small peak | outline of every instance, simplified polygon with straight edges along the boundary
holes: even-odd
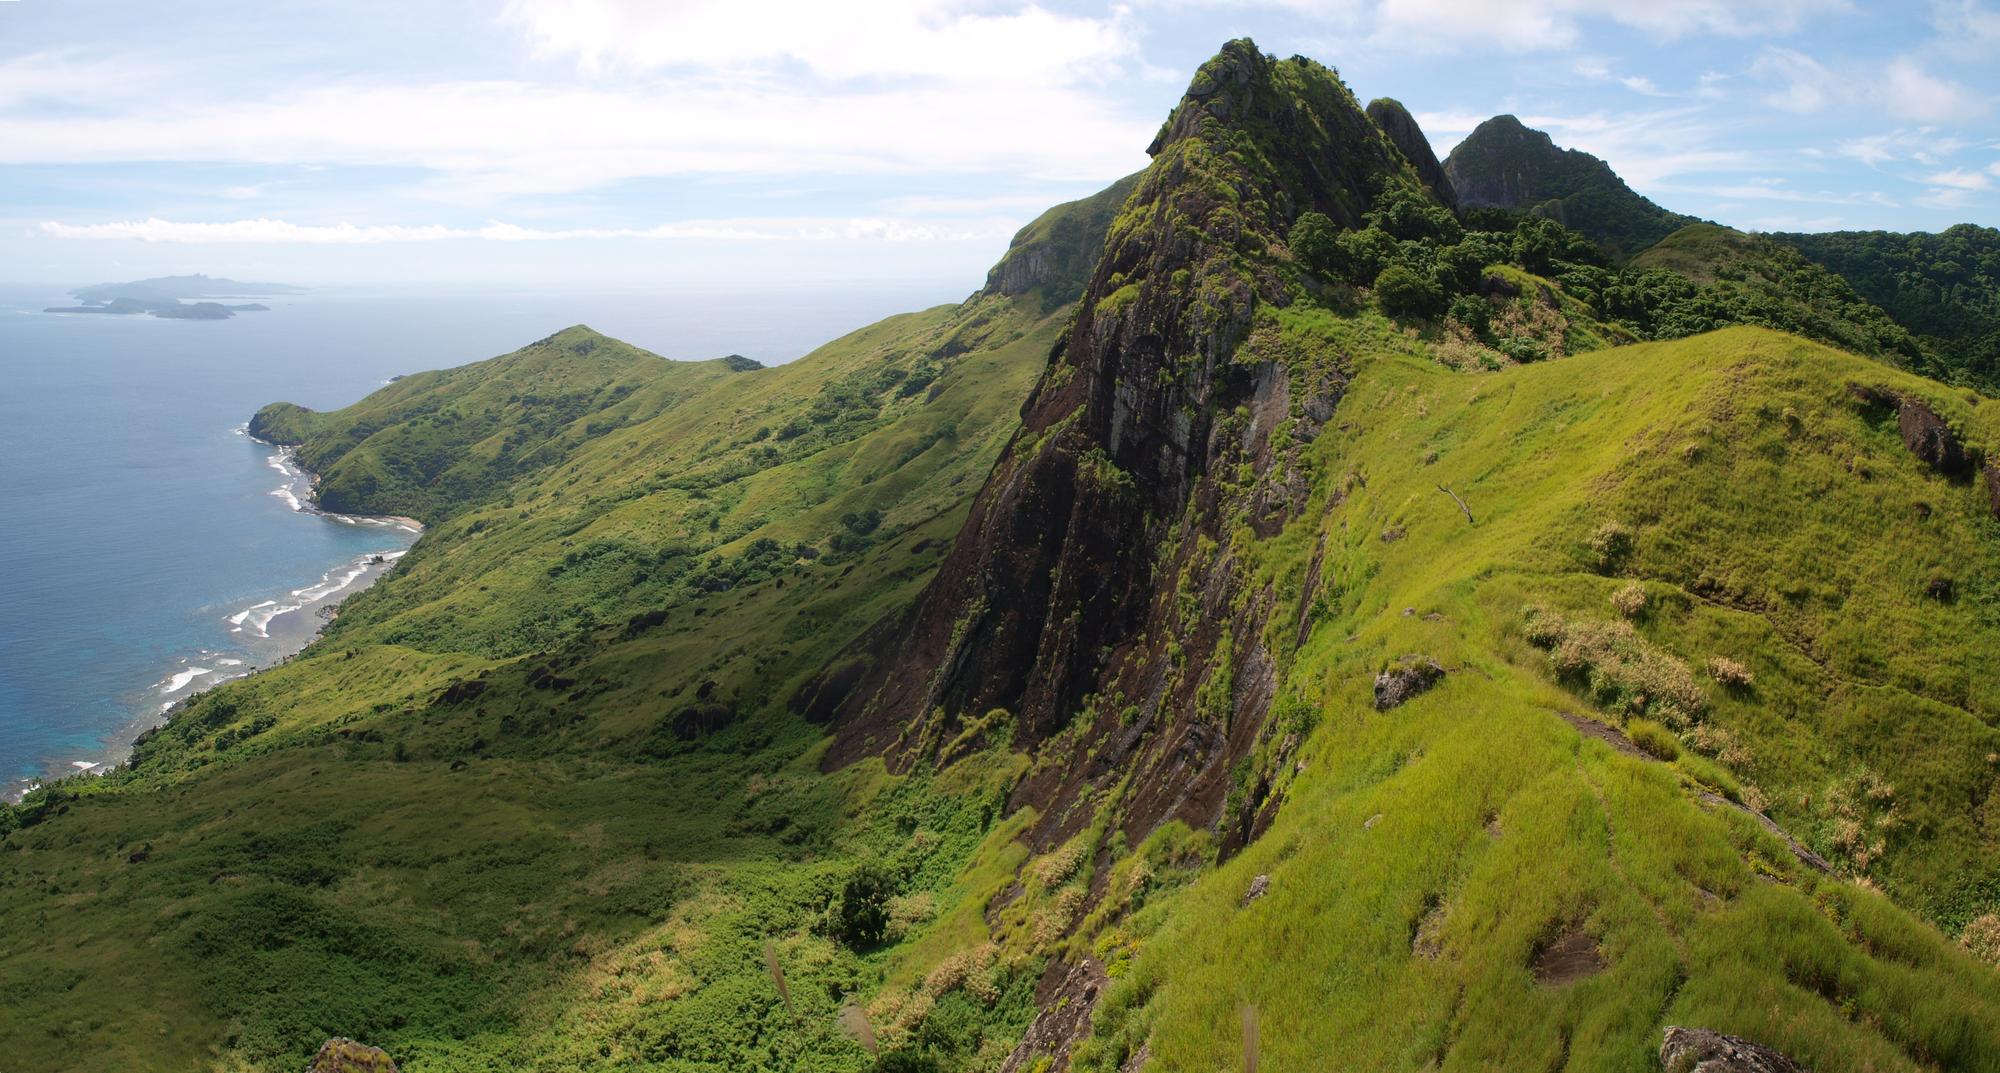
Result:
[[[1383,97],[1370,102],[1365,113],[1415,169],[1421,181],[1444,205],[1455,210],[1458,204],[1456,193],[1426,136],[1415,119],[1402,103],[1392,98]]]
[[[731,354],[718,359],[726,368],[733,372],[747,372],[765,369],[766,367],[763,363],[739,354]]]
[[[533,346],[540,348],[562,348],[579,355],[590,353],[602,344],[615,341],[586,325],[577,324],[552,334],[536,342]]]

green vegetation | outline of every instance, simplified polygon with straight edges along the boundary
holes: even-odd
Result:
[[[1769,237],[1792,248],[1846,280],[1856,292],[1892,315],[1941,360],[1928,373],[1950,382],[1970,384],[1990,393],[2000,390],[2000,230],[1966,224],[1937,233],[1840,232],[1821,234],[1775,234]]]
[[[1884,392],[1922,400],[1976,456],[2000,457],[2000,403],[1917,375],[1927,353],[1833,276],[1770,242],[1699,225],[1614,269],[1567,217],[1445,212],[1325,67],[1272,60],[1260,111],[1214,107],[1229,68],[1218,58],[1168,124],[1183,133],[1138,180],[1031,225],[979,296],[868,326],[783,367],[669,362],[578,326],[502,358],[402,380],[342,411],[267,406],[255,424],[323,474],[328,506],[422,517],[424,538],[296,660],[192,699],[115,774],[48,786],[0,813],[0,1042],[9,1069],[296,1070],[332,1034],[386,1047],[407,1071],[995,1069],[1042,1018],[1084,1070],[1240,1068],[1248,1007],[1265,1069],[1649,1069],[1669,1023],[1746,1035],[1819,1070],[2000,1070],[2000,523],[1981,486],[1935,473],[1906,447]],[[1271,413],[1208,413],[1217,444],[1269,442],[1271,460],[1200,474],[1148,587],[1172,634],[1124,639],[1155,656],[1209,749],[1241,743],[1209,801],[1179,799],[1195,762],[1145,770],[1090,751],[1093,724],[1135,741],[1168,731],[1137,696],[1094,695],[1045,739],[1008,708],[982,704],[902,771],[873,756],[829,772],[827,722],[931,585],[997,460],[1074,447],[1074,476],[1109,503],[1150,502],[1153,479],[1076,421],[1020,433],[1021,402],[1080,382],[1065,332],[1122,316],[1177,342],[1120,374],[1188,386],[1185,419],[1228,365],[1271,372]],[[1435,666],[1428,688],[1378,709],[1378,673]],[[1140,829],[1123,822],[1148,794],[1186,807]],[[1194,628],[1218,620],[1264,623],[1213,639],[1201,664]],[[954,659],[979,606],[926,642]],[[1150,250],[1198,249],[1201,260],[1149,274]],[[1046,251],[1105,248],[1089,273]],[[1103,759],[1073,799],[1047,787]],[[1349,169],[1336,183],[1278,150]]]

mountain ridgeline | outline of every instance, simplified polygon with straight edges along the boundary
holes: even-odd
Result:
[[[405,1071],[752,1069],[1041,1073],[1205,1069],[1634,1069],[2000,1070],[2000,404],[1986,395],[1991,233],[1755,237],[1659,210],[1597,162],[1501,116],[1440,162],[1401,104],[1360,104],[1330,67],[1233,41],[1195,73],[1135,175],[1031,222],[965,302],[885,319],[784,365],[669,361],[578,325],[491,360],[406,377],[339,411],[268,405],[251,430],[297,450],[330,510],[414,515],[429,526],[407,556],[293,661],[188,700],[111,775],[48,785],[0,814],[0,1049],[11,1069],[299,1069],[319,1051],[389,1054]]]

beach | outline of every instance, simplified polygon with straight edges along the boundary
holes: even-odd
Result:
[[[421,523],[408,517],[336,514],[318,508],[315,497],[316,477],[297,462],[295,449],[250,437],[245,426],[231,430],[270,452],[263,463],[278,474],[280,483],[266,494],[280,500],[289,511],[328,524],[377,531],[400,542],[402,546],[359,554],[326,570],[316,581],[231,607],[219,619],[217,644],[181,656],[133,705],[134,717],[123,731],[108,738],[103,753],[71,759],[35,778],[20,779],[5,795],[12,802],[49,779],[104,774],[125,761],[138,737],[168,722],[189,699],[221,685],[284,662],[311,644],[332,620],[340,604],[390,572],[424,530]]]

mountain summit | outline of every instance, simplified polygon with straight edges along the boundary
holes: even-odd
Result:
[[[1491,207],[1530,213],[1552,219],[1585,234],[1619,260],[1628,258],[1696,219],[1668,211],[1633,191],[1603,160],[1579,150],[1558,148],[1547,133],[1527,127],[1512,115],[1501,115],[1483,122],[1449,154],[1442,168],[1466,208]]]

